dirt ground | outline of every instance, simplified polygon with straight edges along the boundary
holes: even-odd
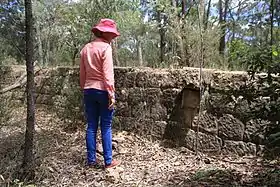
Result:
[[[280,160],[265,160],[259,157],[244,157],[240,158],[227,156],[212,156],[201,154],[198,155],[184,148],[169,148],[159,141],[151,141],[137,135],[127,132],[114,132],[113,136],[114,158],[119,160],[123,163],[119,167],[107,170],[90,168],[85,167],[85,126],[80,126],[76,131],[65,131],[65,124],[53,114],[46,109],[42,108],[37,108],[36,143],[35,148],[36,158],[36,178],[30,186],[55,186],[59,187],[66,186],[81,187],[92,186],[119,186],[123,187],[128,186],[193,186],[280,186]],[[22,185],[15,177],[21,163],[24,139],[25,111],[23,107],[15,111],[14,118],[8,121],[6,126],[0,127],[0,186],[20,186]],[[102,160],[102,155],[98,153],[98,158]]]

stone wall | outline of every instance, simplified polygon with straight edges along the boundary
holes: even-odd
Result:
[[[134,132],[151,139],[158,139],[170,142],[176,146],[184,146],[194,151],[196,147],[201,151],[222,154],[253,155],[260,153],[264,146],[265,128],[269,122],[258,119],[246,114],[250,114],[250,108],[255,107],[254,103],[250,103],[240,95],[236,94],[235,90],[242,90],[246,85],[254,83],[244,72],[227,72],[203,69],[203,87],[205,91],[204,97],[200,98],[200,94],[199,69],[194,68],[172,69],[153,69],[145,68],[141,69],[131,68],[115,68],[116,87],[117,91],[116,96],[117,100],[115,116],[113,127],[118,130],[125,130]],[[61,68],[54,68],[42,69],[36,72],[36,101],[37,105],[46,107],[55,112],[66,122],[70,122],[76,124],[84,120],[82,106],[82,96],[78,85],[79,79],[78,68],[59,67]],[[1,76],[0,89],[12,84],[25,71],[25,67],[15,66],[2,66],[0,69]],[[16,103],[24,103],[25,99],[24,89],[22,88],[1,95],[2,99],[6,96],[12,94],[13,101],[19,101]],[[196,134],[197,129],[200,131]]]

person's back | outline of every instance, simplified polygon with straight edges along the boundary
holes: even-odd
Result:
[[[85,45],[81,52],[81,56],[83,59],[85,73],[84,82],[84,89],[93,88],[104,90],[106,90],[106,88],[104,82],[104,76],[109,76],[106,78],[110,80],[110,84],[112,84],[113,78],[113,74],[111,73],[107,75],[104,75],[104,66],[109,66],[113,63],[112,62],[106,63],[104,63],[105,58],[109,57],[106,57],[106,53],[111,53],[112,49],[108,42],[101,38],[98,38],[93,41]]]
[[[83,91],[84,97],[85,114],[87,119],[86,145],[87,149],[87,165],[92,166],[98,166],[99,164],[96,159],[96,140],[97,130],[100,122],[102,139],[104,163],[106,168],[117,166],[120,162],[112,159],[112,131],[111,126],[114,111],[115,97],[114,77],[113,66],[112,49],[110,45],[111,40],[119,35],[114,21],[109,19],[102,19],[99,24],[92,28],[92,31],[98,39],[85,45],[81,51],[80,70],[80,86]]]

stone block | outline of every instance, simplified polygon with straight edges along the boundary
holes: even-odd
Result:
[[[147,87],[149,80],[149,76],[148,72],[143,71],[139,71],[138,73],[137,71],[136,80],[136,87],[147,88]]]
[[[124,130],[130,132],[136,133],[139,135],[152,138],[155,139],[162,138],[166,126],[166,122],[162,121],[155,121],[147,119],[140,119],[129,117],[120,117],[118,116],[114,118],[113,123],[113,128],[115,128],[118,130]]]
[[[119,102],[119,101],[123,102],[127,102],[129,94],[129,90],[126,88],[119,88],[121,89],[117,89],[116,92],[116,101]]]
[[[225,140],[224,143],[224,145],[222,149],[222,154],[229,155],[227,154],[234,155],[242,156],[249,155],[256,155],[256,145],[252,143],[247,143],[240,141],[235,141]]]
[[[137,74],[134,69],[126,67],[127,68],[123,68],[119,67],[114,69],[115,83],[116,88],[130,88],[135,86],[136,74]]]
[[[159,103],[154,103],[156,104],[150,105],[150,118],[156,121],[166,121],[168,116],[167,115],[167,111],[165,107]]]
[[[127,117],[131,117],[131,111],[130,107],[129,107],[127,102],[122,102],[118,101],[117,103],[116,101],[115,115],[118,116]]]
[[[243,139],[244,134],[245,126],[241,121],[235,118],[231,115],[229,114],[224,114],[218,121],[218,135],[223,139],[227,140],[231,140],[242,141]]]
[[[200,100],[200,94],[199,90],[185,89],[183,89],[183,93],[182,97],[183,107],[186,108],[199,108]]]
[[[269,125],[269,121],[259,120],[261,119],[254,119],[256,120],[251,120],[245,124],[245,127],[244,140],[248,142],[252,142],[258,144],[264,144],[265,136],[266,127]]]
[[[145,101],[147,101],[148,105],[153,105],[159,102],[162,95],[161,89],[157,88],[148,88],[144,90],[145,94]]]
[[[162,92],[162,93],[160,101],[167,109],[168,113],[171,113],[175,105],[175,101],[178,96],[182,90],[180,89],[175,88],[172,88],[168,89],[164,89]]]
[[[197,129],[197,125],[199,124],[199,127],[200,131],[210,133],[216,135],[218,135],[218,121],[217,117],[213,115],[208,113],[205,111],[204,111],[199,115],[201,116],[196,115],[193,121],[192,126],[193,129]]]
[[[131,112],[131,116],[139,119],[143,119],[150,118],[150,107],[148,106],[146,101],[141,101],[143,102],[139,102],[132,105],[130,105]]]
[[[127,101],[129,105],[133,105],[138,104],[141,102],[145,102],[146,100],[146,98],[145,89],[141,88],[130,88],[129,90],[128,99]]]
[[[136,78],[137,72],[128,72],[125,77],[123,85],[124,88],[132,88],[136,86],[136,80],[137,80]]]
[[[199,151],[206,152],[212,152],[219,153],[221,149],[222,144],[222,140],[217,136],[209,134],[204,134],[206,133],[199,132],[198,135],[197,140],[198,138],[198,143],[197,147]],[[184,146],[191,150],[195,150],[196,148],[196,133],[195,131],[190,129],[187,133],[184,140]]]

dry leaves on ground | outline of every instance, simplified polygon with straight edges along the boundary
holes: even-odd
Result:
[[[61,121],[55,115],[50,113],[40,107],[37,111],[36,142],[36,178],[34,182],[37,186],[102,186],[212,186],[261,186],[266,184],[269,186],[277,186],[280,182],[279,160],[273,161],[274,163],[267,162],[261,158],[253,157],[233,158],[235,157],[213,157],[202,154],[198,156],[192,152],[184,148],[170,148],[163,146],[161,141],[150,141],[133,133],[125,132],[114,132],[113,138],[114,158],[123,161],[119,167],[107,170],[90,168],[85,167],[85,127],[80,127],[76,132],[65,132]],[[19,166],[22,153],[22,147],[24,139],[24,109],[21,109],[14,121],[16,125],[5,126],[0,129],[0,156],[1,160],[0,173],[0,184],[14,183],[13,174]],[[102,161],[102,149],[99,139],[98,154],[98,158]]]

